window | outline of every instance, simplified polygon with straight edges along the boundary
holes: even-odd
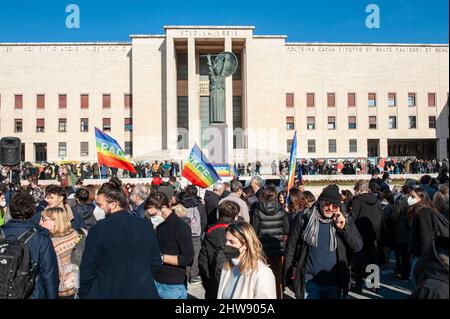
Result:
[[[44,109],[45,107],[45,95],[41,94],[38,94],[37,97],[37,109]]]
[[[312,139],[309,139],[308,142],[308,153],[315,153],[316,151],[316,141]]]
[[[429,128],[434,129],[436,128],[436,117],[434,116],[429,116]]]
[[[45,119],[41,118],[36,120],[36,132],[45,132]]]
[[[81,97],[81,107],[82,109],[86,109],[89,108],[89,95],[87,94],[82,94]]]
[[[80,156],[85,157],[83,156],[88,156],[89,154],[89,143],[87,142],[80,142]]]
[[[23,120],[21,119],[15,119],[15,133],[21,133],[23,130]]]
[[[409,116],[409,127],[410,129],[414,129],[418,128],[416,126],[416,116]]]
[[[428,93],[428,106],[431,107],[435,107],[436,105],[436,94],[434,93]]]
[[[348,93],[348,107],[355,107],[356,105],[356,93]]]
[[[103,131],[111,131],[111,119],[109,118],[103,118]]]
[[[436,128],[436,116],[429,116],[428,119],[428,127],[431,128]]]
[[[356,121],[356,116],[349,116],[348,119],[348,128],[351,129],[355,129],[357,128]]]
[[[368,96],[368,106],[371,107],[375,107],[376,105],[376,93],[369,93]]]
[[[133,156],[132,155],[132,142],[130,141],[126,142],[128,141],[125,141],[125,155]]]
[[[87,118],[81,118],[80,125],[80,131],[83,132],[88,132],[89,128],[89,119]]]
[[[294,117],[286,117],[286,129],[289,130],[294,130],[295,128],[294,121]]]
[[[334,130],[336,129],[336,125],[335,118],[334,116],[329,116],[328,119],[328,130]]]
[[[111,95],[109,94],[103,94],[103,108],[111,108]]]
[[[369,116],[369,129],[376,129],[377,127],[377,120],[376,116]]]
[[[132,118],[125,118],[124,121],[124,130],[130,132],[133,130],[132,122]]]
[[[59,107],[60,109],[64,109],[67,108],[67,95],[63,94],[59,94]]]
[[[307,107],[314,107],[315,105],[315,97],[314,93],[307,93]]]
[[[396,116],[389,116],[388,128],[391,129],[396,129],[397,127],[397,125]]]
[[[128,109],[132,108],[132,95],[130,94],[124,94],[124,106],[127,110]]]
[[[58,122],[58,132],[66,132],[67,130],[67,119],[65,118],[60,118]]]
[[[329,139],[328,142],[328,152],[331,153],[336,153],[336,139]]]
[[[187,53],[178,53],[176,58],[177,76],[177,80],[188,80],[188,57]]]
[[[327,93],[327,106],[330,107],[335,107],[335,93]]]
[[[310,130],[315,130],[315,117],[307,117],[307,129]]]
[[[287,153],[290,153],[291,151],[293,140],[291,139],[292,140],[287,140]]]
[[[415,107],[416,105],[416,94],[414,93],[408,93],[408,106],[411,107]]]
[[[350,139],[349,142],[349,152],[352,153],[356,153],[357,151],[357,140],[355,139]]]
[[[294,107],[294,94],[292,93],[286,93],[286,107]]]
[[[59,142],[58,145],[58,156],[62,158],[67,156],[67,143],[65,142]]]
[[[15,109],[22,109],[23,107],[23,95],[15,95]]]
[[[397,106],[396,99],[396,93],[388,93],[388,106],[391,107],[395,107]]]

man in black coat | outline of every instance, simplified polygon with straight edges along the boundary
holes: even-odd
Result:
[[[124,299],[128,298],[141,299],[155,299],[159,298],[154,281],[153,273],[159,269],[162,263],[159,246],[153,229],[146,220],[136,218],[127,211],[128,205],[127,198],[121,187],[120,181],[111,178],[111,182],[103,184],[97,195],[97,205],[105,211],[105,218],[92,227],[87,237],[80,267],[80,288],[79,292],[80,298],[103,299]]]
[[[226,242],[226,231],[229,224],[237,220],[240,210],[238,203],[224,200],[218,207],[219,220],[216,224],[209,228],[205,235],[199,257],[199,267],[200,275],[202,279],[202,283],[205,290],[205,299],[217,299],[218,288],[219,286],[222,269],[226,258],[223,252],[224,246]]]
[[[364,245],[362,250],[355,255],[355,291],[360,293],[362,292],[363,274],[368,264],[376,264],[377,260],[377,242],[380,237],[381,227],[384,215],[380,202],[379,202],[375,193],[369,193],[368,181],[360,180],[355,185],[355,195],[352,202],[352,212],[355,224],[363,240]]]
[[[57,258],[48,230],[40,226],[33,223],[30,219],[35,212],[35,204],[34,199],[30,194],[24,193],[16,193],[13,197],[10,204],[10,211],[12,219],[5,224],[2,228],[3,233],[6,239],[11,240],[15,240],[26,232],[34,229],[35,233],[26,244],[30,252],[31,260],[37,264],[36,283],[30,298],[35,299],[58,299],[59,278]]]
[[[208,227],[211,226],[217,222],[217,209],[219,205],[219,201],[220,201],[222,197],[221,197],[224,192],[225,188],[224,184],[220,182],[216,182],[213,186],[213,191],[207,190],[205,192],[204,198],[206,214],[207,216],[207,223]]]
[[[363,242],[350,216],[344,216],[340,210],[341,201],[338,185],[329,185],[323,190],[316,203],[302,214],[297,214],[291,225],[285,253],[284,273],[288,283],[294,274],[294,291],[297,299],[338,299],[348,294],[350,282],[350,273],[347,258],[348,252],[359,252],[362,248]]]

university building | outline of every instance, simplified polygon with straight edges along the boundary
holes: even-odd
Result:
[[[127,154],[135,160],[186,160],[193,143],[208,149],[209,138],[205,133],[210,124],[209,95],[209,71],[205,55],[229,51],[236,55],[239,65],[233,76],[226,78],[225,91],[228,163],[254,161],[268,162],[288,157],[294,131],[298,132],[298,153],[300,158],[352,158],[413,156],[425,159],[448,158],[449,130],[448,126],[449,50],[448,44],[292,43],[283,35],[256,35],[254,26],[165,26],[163,35],[130,35],[130,42],[110,43],[0,43],[0,137],[15,136],[22,139],[22,159],[30,162],[68,160],[91,161],[96,159],[94,127],[98,127],[117,140]]]

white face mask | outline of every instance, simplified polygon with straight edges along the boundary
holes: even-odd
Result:
[[[6,208],[6,201],[2,201],[1,203],[0,201],[0,207],[4,208],[5,206]]]
[[[417,199],[413,197],[409,196],[407,200],[408,205],[411,206],[417,203]]]
[[[151,221],[154,227],[155,228],[159,226],[163,221],[164,223],[164,218],[160,216],[151,216]]]
[[[238,266],[240,262],[240,259],[238,258],[232,258],[231,261],[234,266]]]

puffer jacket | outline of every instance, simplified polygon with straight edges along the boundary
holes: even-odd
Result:
[[[269,201],[262,201],[256,204],[252,220],[252,225],[262,244],[264,252],[268,257],[279,256],[283,255],[284,250],[289,232],[289,220],[286,213],[276,200],[271,200]]]

